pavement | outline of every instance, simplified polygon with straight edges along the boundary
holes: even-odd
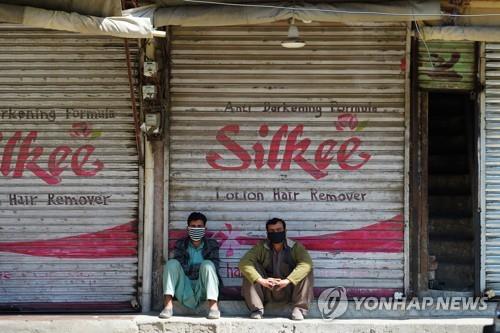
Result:
[[[302,321],[293,321],[287,318],[290,308],[280,309],[266,307],[264,320],[248,319],[248,311],[241,301],[221,301],[219,304],[223,317],[214,321],[204,318],[207,309],[202,307],[196,311],[189,310],[174,302],[174,316],[169,319],[160,319],[157,312],[138,314],[111,314],[107,315],[77,314],[38,315],[34,314],[16,314],[0,316],[0,333],[161,333],[292,333],[473,333],[494,332],[492,325],[496,302],[488,302],[487,309],[472,311],[451,311],[430,307],[425,309],[369,310],[357,309],[354,302],[349,302],[345,313],[337,319],[322,320],[318,305],[312,306],[308,318]]]
[[[421,333],[482,333],[485,326],[492,325],[492,319],[484,318],[469,318],[397,319],[337,319],[330,321],[319,319],[308,319],[298,322],[283,318],[268,318],[256,320],[240,317],[225,317],[215,320],[211,320],[200,317],[173,317],[169,319],[160,319],[154,315],[144,315],[9,315],[0,317],[0,332],[5,333],[158,333],[162,332],[169,333],[290,333]]]

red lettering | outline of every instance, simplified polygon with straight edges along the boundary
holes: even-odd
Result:
[[[259,142],[258,142],[253,145],[253,147],[255,154],[255,160],[254,160],[257,170],[261,169],[264,165],[264,156],[265,154],[263,145]],[[268,127],[266,124],[262,124],[259,130],[259,135],[262,137],[266,137],[268,134]]]
[[[239,125],[230,124],[225,126],[219,130],[216,136],[216,140],[220,143],[236,156],[237,156],[243,164],[236,166],[225,166],[218,164],[218,160],[223,160],[222,156],[216,152],[208,152],[206,156],[206,161],[212,168],[220,170],[242,170],[248,168],[251,162],[251,157],[246,150],[224,133],[227,132],[237,134],[239,133]]]
[[[352,171],[360,169],[363,165],[367,163],[371,157],[370,153],[362,152],[358,155],[364,160],[358,164],[352,165],[348,165],[348,160],[357,150],[361,144],[361,140],[357,137],[352,137],[344,142],[341,146],[338,152],[337,156],[339,165],[341,169]],[[352,142],[353,146],[349,151],[347,151],[348,147]]]
[[[285,151],[281,168],[282,171],[286,171],[290,169],[290,165],[292,160],[299,165],[302,169],[308,173],[316,179],[324,178],[328,173],[322,172],[317,168],[303,157],[303,155],[309,147],[311,140],[307,138],[303,139],[299,142],[296,142],[298,136],[302,135],[303,131],[303,125],[300,125],[290,132],[287,139]],[[293,156],[296,150],[297,154]]]
[[[96,168],[89,170],[85,170],[83,169],[85,165],[88,161],[90,156],[91,156],[95,149],[92,145],[85,145],[77,149],[77,151],[73,154],[71,164],[74,173],[79,176],[95,176],[99,171],[103,169],[104,165],[101,161],[97,159],[91,163]],[[81,162],[79,160],[80,154],[83,150],[87,150]]]
[[[298,139],[303,135],[304,125],[297,125],[292,131],[288,133],[288,125],[282,125],[273,135],[268,148],[267,165],[271,170],[275,170],[278,166],[281,171],[289,171],[293,162],[315,179],[321,179],[329,173],[325,171],[331,164],[335,156],[334,150],[337,145],[337,141],[330,139],[321,142],[317,147],[314,154],[314,162],[306,160],[305,155],[311,144],[311,138]],[[242,164],[235,166],[223,165],[219,163],[223,159],[219,153],[211,151],[206,154],[206,161],[213,169],[234,171],[248,169],[253,162],[258,171],[266,165],[265,157],[266,153],[264,144],[258,141],[251,145],[254,156],[225,133],[239,134],[240,125],[232,124],[223,127],[217,133],[216,140],[240,160]],[[362,141],[357,137],[352,137],[343,142],[336,153],[337,163],[341,169],[351,171],[358,170],[371,159],[371,154],[362,151],[357,155],[363,160],[356,164],[351,159],[358,151]],[[267,124],[259,126],[258,135],[263,138],[267,137],[269,133],[269,128]],[[286,140],[282,158],[280,159],[282,142],[285,136]]]
[[[16,166],[13,175],[14,178],[18,178],[22,177],[25,168],[31,171],[37,176],[42,179],[47,183],[53,185],[58,183],[59,179],[53,176],[49,173],[41,168],[37,163],[37,161],[43,152],[43,148],[39,146],[35,147],[30,151],[31,145],[37,136],[37,132],[31,131],[22,142],[19,155],[17,159]],[[27,159],[31,156],[31,160]]]
[[[49,155],[48,166],[51,173],[55,176],[59,176],[67,167],[61,167],[61,165],[65,160],[70,153],[71,153],[71,149],[67,146],[60,146],[56,148],[55,148],[53,152]],[[62,152],[62,156],[58,159],[57,158],[57,154],[58,156],[59,152]]]
[[[331,163],[332,159],[333,161],[333,156],[329,157],[330,153],[332,152],[334,148],[337,143],[335,140],[325,140],[325,141],[319,144],[317,149],[315,153],[315,159],[316,165],[318,169],[323,170],[327,168]],[[323,152],[326,146],[327,147],[328,147],[327,151]]]
[[[282,137],[286,134],[288,130],[288,126],[286,125],[282,125],[277,132],[273,135],[269,151],[268,161],[268,165],[273,171],[279,163],[280,161],[278,158],[279,152],[280,154],[280,149]]]
[[[6,177],[19,178],[23,177],[25,171],[28,170],[48,184],[53,185],[59,184],[61,181],[60,175],[64,170],[68,169],[69,165],[63,165],[70,154],[72,154],[71,163],[71,168],[74,173],[79,176],[95,176],[99,171],[103,169],[104,165],[101,161],[97,159],[91,163],[89,161],[95,149],[92,145],[85,145],[79,148],[73,153],[70,147],[64,145],[56,147],[49,155],[46,169],[43,168],[38,161],[43,154],[44,150],[43,146],[34,146],[38,133],[35,131],[30,131],[22,141],[20,145],[18,155],[14,156],[15,149],[22,136],[22,131],[16,131],[9,139],[4,148],[3,155],[1,155],[0,173]],[[94,168],[92,169],[84,169],[89,162]],[[3,138],[3,134],[0,132],[0,142]],[[14,170],[11,169],[14,162],[15,164]]]
[[[1,173],[5,176],[8,176],[11,170],[11,165],[13,153],[13,151],[18,142],[21,137],[21,131],[16,131],[12,137],[8,140],[6,145],[4,149],[4,152],[0,169]],[[2,139],[1,137],[0,140]]]

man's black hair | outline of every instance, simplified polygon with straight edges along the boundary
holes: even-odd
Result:
[[[273,225],[278,223],[281,222],[285,230],[286,230],[286,223],[283,219],[277,218],[271,218],[273,219],[269,219],[266,223],[266,230],[267,230],[269,225]]]
[[[187,220],[188,226],[191,221],[200,220],[202,220],[205,227],[207,220],[207,219],[205,215],[199,212],[192,212],[189,216]]]

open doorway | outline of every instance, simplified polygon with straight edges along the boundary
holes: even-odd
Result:
[[[475,230],[474,223],[479,223],[475,220],[477,183],[475,178],[477,174],[475,159],[476,154],[475,145],[475,131],[474,102],[470,97],[470,93],[428,92],[427,98],[428,116],[427,184],[428,220],[427,228],[428,236],[428,251],[429,289],[434,290],[459,291],[474,291],[475,273]]]

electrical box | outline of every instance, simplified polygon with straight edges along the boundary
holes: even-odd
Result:
[[[155,76],[158,70],[158,66],[156,62],[152,61],[145,61],[144,63],[143,72],[144,76],[149,77]]]
[[[156,92],[156,87],[153,85],[143,85],[142,87],[142,91],[143,99],[151,99],[155,98]]]

